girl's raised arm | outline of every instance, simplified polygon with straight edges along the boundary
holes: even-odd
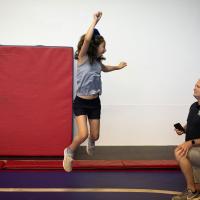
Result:
[[[95,12],[92,23],[89,28],[85,36],[83,44],[79,53],[78,59],[81,59],[85,57],[86,55],[87,57],[87,53],[90,43],[91,40],[93,35],[94,29],[96,25],[101,18],[102,14],[102,12],[97,12],[96,14]]]

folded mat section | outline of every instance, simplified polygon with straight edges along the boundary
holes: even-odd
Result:
[[[0,46],[0,67],[1,71],[0,76],[0,123],[0,156],[63,156],[63,149],[71,143],[72,139],[72,112],[73,78],[73,47],[59,47],[37,46]]]

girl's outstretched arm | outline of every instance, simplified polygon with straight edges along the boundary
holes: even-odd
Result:
[[[87,53],[90,43],[91,40],[93,35],[94,29],[96,25],[101,18],[102,14],[102,12],[98,12],[94,14],[92,23],[91,24],[85,36],[83,44],[79,53],[78,59],[81,59],[85,57],[86,55],[87,57]]]
[[[115,70],[119,70],[127,66],[127,63],[125,62],[120,62],[119,64],[115,66],[111,66],[102,64],[102,71],[105,72],[110,72]]]

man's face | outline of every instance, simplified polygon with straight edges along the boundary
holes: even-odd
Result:
[[[193,96],[198,100],[200,100],[200,81],[199,79],[195,85],[194,89],[194,93]]]

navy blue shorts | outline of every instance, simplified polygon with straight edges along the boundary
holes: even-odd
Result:
[[[88,119],[100,119],[101,111],[101,102],[99,97],[98,97],[94,99],[84,99],[77,96],[76,97],[73,102],[73,109],[75,116],[86,115],[88,116]]]

